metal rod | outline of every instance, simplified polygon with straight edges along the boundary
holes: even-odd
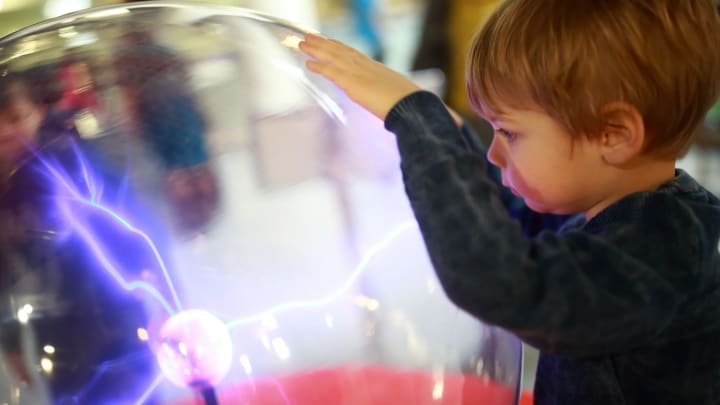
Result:
[[[215,391],[213,387],[212,387],[201,388],[200,393],[205,403],[205,405],[219,405]]]

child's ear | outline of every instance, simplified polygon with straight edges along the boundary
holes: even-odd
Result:
[[[621,102],[614,102],[606,105],[602,111],[604,122],[604,126],[601,133],[600,143],[602,157],[605,162],[614,165],[621,165],[627,163],[642,152],[646,139],[646,135],[643,118],[637,108],[627,103]]]

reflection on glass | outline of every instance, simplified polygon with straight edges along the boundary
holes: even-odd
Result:
[[[515,339],[460,312],[441,293],[404,193],[394,138],[332,87],[306,71],[296,43],[305,33],[291,24],[236,8],[148,3],[141,5],[97,9],[35,26],[0,40],[0,280],[0,401],[14,404],[115,403],[152,404],[318,404],[351,402],[365,404],[434,403],[514,404],[517,398],[521,348]]]

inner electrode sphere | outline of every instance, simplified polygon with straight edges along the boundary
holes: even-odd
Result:
[[[176,385],[188,387],[201,388],[214,386],[226,376],[231,367],[232,355],[232,342],[227,328],[223,322],[208,312],[201,310],[187,310],[170,317],[161,328],[159,337],[160,345],[156,351],[157,358],[164,375]]]

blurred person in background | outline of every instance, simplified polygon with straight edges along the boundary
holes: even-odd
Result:
[[[218,183],[214,168],[211,167],[206,137],[208,126],[203,113],[190,87],[191,79],[187,64],[176,52],[156,41],[150,28],[139,23],[129,23],[120,38],[115,63],[119,84],[124,89],[136,131],[154,153],[166,172],[165,190],[171,207],[173,219],[181,232],[191,236],[203,230],[215,216],[219,202]]]
[[[502,0],[427,0],[420,42],[413,63],[413,70],[419,70],[435,68],[439,69],[444,73],[446,81],[444,101],[467,120],[477,132],[484,144],[488,144],[492,136],[492,129],[490,125],[475,114],[469,104],[465,78],[465,59],[472,41],[473,36],[500,3]]]
[[[114,173],[93,157],[89,143],[80,137],[67,110],[56,108],[62,94],[55,66],[15,72],[0,66],[0,258],[0,295],[9,300],[0,304],[0,345],[15,377],[26,384],[31,384],[36,370],[42,369],[54,403],[103,403],[107,401],[132,400],[155,375],[155,360],[149,346],[138,337],[138,330],[148,327],[148,309],[138,295],[122,288],[99,258],[100,254],[112,263],[118,275],[126,280],[150,283],[159,279],[160,266],[151,247],[136,233],[128,231],[113,215],[107,215],[106,207],[149,234],[155,242],[160,242],[159,229],[151,226],[152,218],[144,214],[121,184],[122,173]],[[16,308],[32,302],[33,311],[22,317]],[[23,331],[25,323],[33,330],[34,339],[25,341]],[[43,364],[30,364],[39,355],[44,357]],[[43,347],[53,347],[52,353],[43,353]]]
[[[378,13],[377,13],[375,0],[350,0],[350,4],[351,14],[353,18],[356,32],[368,48],[368,54],[375,60],[382,62],[385,57],[385,50],[379,32],[377,20]]]

